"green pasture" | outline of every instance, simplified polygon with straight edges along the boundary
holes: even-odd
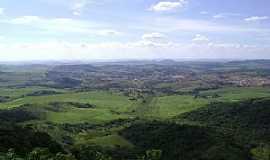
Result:
[[[19,88],[13,87],[15,88],[9,87],[4,87],[0,88],[0,96],[8,96],[12,98],[18,98],[25,95],[38,91],[50,90],[60,92],[65,92],[65,90],[61,89],[57,89],[45,87],[36,86],[33,86],[29,87],[25,87]]]
[[[220,96],[221,97],[215,98],[214,99],[214,100],[221,101],[239,101],[252,98],[257,98],[270,97],[270,88],[268,87],[242,87],[244,88],[238,87],[233,88],[229,87],[231,88],[224,88],[215,90],[203,91],[202,90],[201,95],[211,95],[216,94]]]

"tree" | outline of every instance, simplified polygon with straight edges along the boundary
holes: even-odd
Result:
[[[251,154],[254,160],[270,160],[270,146],[263,144],[260,145],[260,146],[251,150]]]
[[[144,156],[143,154],[143,156],[138,159],[140,160],[160,160],[162,156],[162,151],[160,150],[147,150],[145,154]]]
[[[162,155],[162,151],[160,150],[150,150],[146,151],[146,156],[147,160],[160,160]]]
[[[5,159],[8,160],[16,160],[16,154],[14,149],[9,149],[7,153],[6,154]]]
[[[82,160],[111,160],[112,158],[108,155],[104,153],[95,146],[80,146],[79,150],[78,148],[78,153],[76,154],[76,158]]]
[[[96,152],[95,159],[96,160],[112,160],[112,158],[111,157],[100,152]]]
[[[27,155],[27,160],[47,160],[52,158],[52,155],[47,148],[36,148]]]
[[[69,154],[67,154],[57,153],[55,157],[54,156],[53,160],[76,160],[76,159],[73,155]]]

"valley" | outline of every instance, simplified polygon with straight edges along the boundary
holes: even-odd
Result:
[[[60,157],[66,160],[72,159],[77,160],[159,160],[186,160],[215,160],[219,159],[234,160],[244,160],[248,159],[261,160],[266,160],[270,154],[270,120],[270,61],[264,60],[221,62],[182,62],[166,60],[162,61],[136,61],[81,64],[42,65],[38,64],[24,65],[0,65],[0,159],[12,154],[18,159],[26,158],[36,153],[40,160]]]

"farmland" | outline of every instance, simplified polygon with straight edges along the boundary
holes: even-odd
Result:
[[[269,76],[270,63],[262,63],[254,61],[249,63],[257,67],[251,69],[247,62],[229,62],[224,63],[200,62],[173,62],[169,64],[162,62],[117,62],[113,63],[55,65],[56,66],[39,65],[33,70],[28,66],[8,66],[0,67],[0,117],[1,123],[0,132],[0,152],[5,155],[11,147],[19,157],[24,157],[30,152],[38,148],[49,150],[51,157],[57,152],[64,154],[70,154],[75,158],[79,160],[90,151],[101,154],[108,158],[126,160],[141,157],[148,152],[162,152],[162,159],[166,160],[181,156],[185,159],[221,159],[225,157],[231,157],[228,159],[245,159],[260,156],[259,149],[267,150],[270,140],[268,136],[261,136],[270,134],[268,117],[270,92]],[[35,143],[27,144],[27,140],[33,138],[38,133],[43,134],[39,138],[49,139],[47,144]],[[23,136],[15,136],[16,130]],[[247,121],[254,125],[250,127]],[[255,116],[258,118],[248,119]],[[177,147],[183,148],[178,151]],[[250,131],[254,135],[249,135]],[[22,143],[12,143],[17,141]]]

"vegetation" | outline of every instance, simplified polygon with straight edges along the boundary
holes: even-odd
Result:
[[[270,61],[222,62],[181,62],[168,61],[154,62],[143,61],[141,62],[122,62],[48,66],[50,65],[28,65],[18,66],[0,65],[0,160],[124,160],[180,160],[184,159],[197,160],[269,160],[270,156],[270,107],[270,71]]]

